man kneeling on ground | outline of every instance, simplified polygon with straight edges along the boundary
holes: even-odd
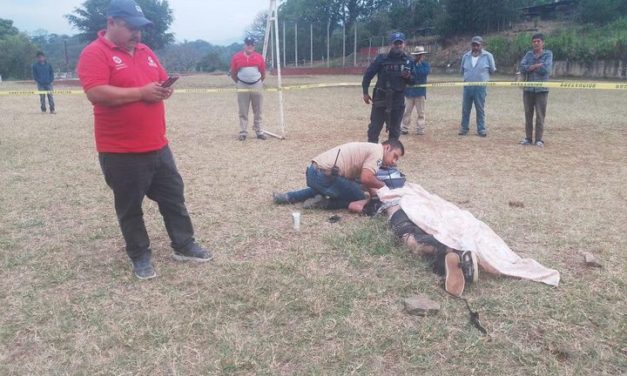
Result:
[[[273,193],[274,203],[281,204],[303,202],[303,208],[338,209],[348,208],[351,202],[365,200],[364,188],[371,191],[371,196],[375,194],[376,190],[384,186],[384,182],[376,178],[376,174],[380,167],[394,166],[400,157],[404,156],[404,147],[399,140],[389,140],[379,144],[360,142],[353,142],[344,144],[331,149],[313,158],[306,171],[307,188],[285,193]]]

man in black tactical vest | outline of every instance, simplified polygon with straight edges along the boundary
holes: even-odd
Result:
[[[391,48],[388,54],[379,54],[364,73],[362,84],[363,92],[363,99],[366,104],[373,103],[368,131],[368,142],[377,143],[384,122],[389,133],[388,139],[399,139],[401,132],[400,127],[405,107],[404,100],[404,92],[406,85],[413,85],[412,72],[413,68],[412,59],[404,52],[405,42],[405,35],[400,32],[393,32],[390,37]],[[368,93],[370,82],[377,74],[377,81],[371,98]]]

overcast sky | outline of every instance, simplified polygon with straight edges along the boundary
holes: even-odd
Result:
[[[177,41],[202,39],[213,44],[224,45],[242,41],[246,30],[253,22],[255,18],[260,12],[268,10],[269,6],[269,0],[168,0],[170,7],[173,11],[174,21],[171,26],[170,31],[174,33]],[[0,0],[0,18],[13,20],[15,27],[22,31],[31,33],[36,30],[43,29],[51,33],[72,35],[78,32],[69,25],[63,15],[71,13],[77,7],[81,6],[84,0]]]

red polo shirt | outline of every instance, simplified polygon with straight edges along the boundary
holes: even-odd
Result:
[[[233,55],[230,66],[231,73],[236,75],[240,68],[247,67],[257,67],[262,75],[264,75],[266,67],[265,62],[262,55],[253,50],[252,55],[246,55],[243,50]]]
[[[125,153],[138,153],[158,150],[167,145],[165,122],[164,102],[150,103],[139,101],[117,106],[94,105],[95,133],[97,152]],[[96,86],[107,85],[125,88],[141,87],[152,82],[160,82],[167,79],[167,74],[150,48],[138,42],[133,55],[118,47],[104,37],[104,31],[100,31],[96,40],[85,47],[80,56],[77,68],[77,72],[85,92]]]

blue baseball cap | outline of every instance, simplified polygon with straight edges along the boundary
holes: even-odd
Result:
[[[130,27],[140,28],[154,24],[154,23],[146,18],[140,6],[134,0],[112,0],[107,10],[107,17],[119,18],[125,21]]]
[[[390,42],[393,43],[397,41],[405,42],[405,34],[401,32],[395,32],[390,35]]]

